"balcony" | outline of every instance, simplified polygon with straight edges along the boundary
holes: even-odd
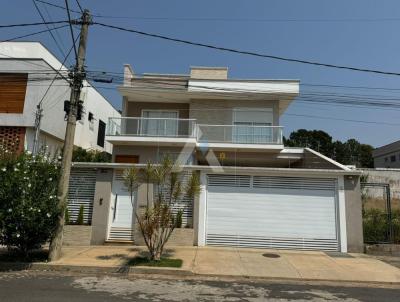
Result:
[[[192,144],[199,147],[206,147],[216,149],[231,149],[279,150],[283,149],[283,127],[277,126],[235,124],[237,125],[216,125],[196,124],[196,120],[192,119],[158,118],[126,117],[120,118],[110,118],[107,127],[106,139],[111,143],[116,143],[122,145],[149,145],[182,146],[186,144]]]
[[[236,125],[213,125],[199,124],[197,127],[197,144],[200,146],[207,146],[216,149],[220,148],[251,149],[268,149],[272,150],[277,149],[283,149],[283,127],[279,126],[249,125],[240,124]]]
[[[196,131],[195,120],[191,119],[159,118],[126,117],[125,117],[120,118],[109,118],[107,129],[106,138],[110,143],[115,143],[129,145],[129,144],[154,145],[183,145],[189,143],[195,144],[196,140],[195,131]]]

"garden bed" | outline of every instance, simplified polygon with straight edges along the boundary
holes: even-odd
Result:
[[[165,258],[163,256],[160,261],[150,260],[146,257],[137,256],[129,260],[127,264],[131,266],[138,266],[159,267],[171,267],[178,268],[182,267],[183,260],[179,259]]]

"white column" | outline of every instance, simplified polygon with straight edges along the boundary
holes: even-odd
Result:
[[[206,242],[206,224],[207,192],[207,179],[205,171],[201,171],[200,174],[200,186],[201,190],[199,198],[197,207],[198,209],[197,213],[198,217],[197,222],[198,220],[197,239],[197,245],[200,246],[205,246]]]
[[[338,199],[339,215],[339,219],[340,241],[340,251],[344,253],[347,253],[347,237],[346,216],[346,210],[345,197],[344,180],[344,176],[339,176],[338,179]]]

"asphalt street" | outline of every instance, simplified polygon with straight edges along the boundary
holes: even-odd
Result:
[[[268,282],[234,281],[211,281],[171,279],[162,279],[133,277],[82,275],[64,275],[60,273],[42,272],[12,272],[0,273],[0,302],[69,302],[73,301],[98,302],[105,301],[109,302],[126,301],[228,301],[248,301],[252,302],[265,301],[330,301],[356,302],[361,301],[383,301],[387,302],[400,300],[400,288],[371,287],[311,285]]]

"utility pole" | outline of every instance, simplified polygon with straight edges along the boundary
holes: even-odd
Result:
[[[65,220],[65,210],[67,203],[67,196],[69,185],[69,181],[71,166],[76,124],[77,116],[77,112],[82,84],[86,76],[84,68],[88,30],[88,28],[91,23],[91,18],[89,10],[85,9],[83,13],[81,21],[73,22],[81,25],[79,46],[76,64],[74,68],[71,72],[72,81],[69,105],[69,110],[67,110],[67,122],[61,166],[61,174],[58,186],[58,197],[59,203],[58,205],[61,212],[58,218],[57,226],[55,234],[50,244],[49,255],[49,260],[54,261],[60,258],[63,238],[63,231]]]
[[[40,102],[37,106],[37,109],[35,115],[35,133],[32,151],[33,154],[36,155],[38,151],[39,147],[40,128],[41,124],[41,119],[43,116],[42,111],[43,113],[42,105],[41,107],[41,103]]]

